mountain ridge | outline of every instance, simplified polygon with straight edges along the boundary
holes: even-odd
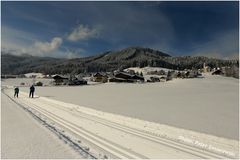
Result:
[[[224,60],[204,57],[202,56],[195,57],[187,56],[174,57],[166,53],[156,50],[150,48],[136,47],[129,47],[124,49],[116,51],[109,51],[98,54],[93,56],[78,58],[68,59],[60,58],[44,57],[40,57],[28,55],[23,55],[19,56],[6,53],[7,52],[1,54],[2,61],[1,66],[2,70],[2,74],[23,74],[31,72],[40,72],[46,74],[65,74],[69,73],[74,74],[103,71],[103,72],[116,70],[117,69],[121,70],[130,67],[143,67],[147,66],[158,67],[162,67],[172,69],[177,69],[182,70],[186,68],[201,68],[204,62],[211,67],[231,66],[234,65],[238,66],[239,60]]]

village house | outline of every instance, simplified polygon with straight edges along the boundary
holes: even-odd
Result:
[[[146,81],[149,82],[160,82],[160,81],[159,77],[153,76],[155,77],[150,77],[150,80]]]
[[[158,79],[160,79],[160,82],[166,82],[167,80],[166,76],[162,76]]]
[[[109,82],[126,82],[131,83],[135,82],[131,79],[132,75],[125,72],[117,72],[119,73],[115,73],[114,77],[110,78],[109,77]]]
[[[174,71],[168,71],[167,75],[166,80],[167,81],[171,80],[176,77],[176,72]]]
[[[134,75],[133,74],[132,79],[136,81],[144,82],[144,77],[139,75]]]
[[[202,75],[197,71],[199,70],[187,70],[183,71],[179,71],[175,74],[174,78],[198,78],[196,77],[200,76]]]
[[[191,70],[189,74],[189,77],[187,78],[198,78],[199,76],[203,76],[202,75],[198,70]]]
[[[135,71],[131,69],[125,69],[127,70],[123,70],[132,75],[136,74],[135,73]]]
[[[92,81],[96,82],[100,82],[104,83],[108,82],[108,76],[105,74],[99,73],[99,72],[95,74],[94,74],[92,78]]]
[[[115,74],[114,77],[110,78],[109,81],[110,82],[144,82],[144,77],[139,75],[132,75],[128,73],[124,72],[119,72]]]
[[[174,78],[183,78],[183,74],[179,71],[175,74]]]
[[[151,78],[146,81],[149,82],[166,82],[167,79],[166,76],[159,76],[161,77],[155,76],[151,76],[153,77],[149,77]]]
[[[68,80],[68,78],[57,75],[56,75],[52,77],[54,80],[55,85],[60,85],[67,84]]]
[[[87,81],[83,79],[73,78],[75,79],[70,79],[67,84],[70,85],[87,85]]]
[[[117,78],[128,79],[132,79],[132,75],[128,73],[124,72],[118,72],[120,73],[116,73],[115,76]]]
[[[224,73],[219,69],[215,71],[211,74],[214,75],[223,75]]]
[[[79,78],[74,77],[76,76],[71,75],[69,78],[58,75],[54,75],[56,76],[53,76],[55,86],[56,85],[86,85],[87,83],[87,81],[83,79]]]
[[[109,82],[120,82],[131,83],[135,82],[133,80],[121,78],[111,77],[113,78],[109,78]]]

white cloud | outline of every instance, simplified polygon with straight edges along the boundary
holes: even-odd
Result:
[[[59,48],[62,43],[62,38],[58,37],[54,37],[51,42],[35,42],[34,47],[41,52],[42,52],[46,53],[51,52]]]
[[[72,49],[67,47],[63,45],[65,39],[61,37],[54,37],[52,38],[48,41],[43,41],[36,38],[40,38],[39,37],[35,35],[28,32],[17,29],[12,28],[8,26],[2,26],[1,43],[1,50],[5,53],[10,53],[16,55],[29,54],[29,55],[45,57],[44,56],[52,57],[71,58],[78,58],[84,56],[84,52],[85,52],[82,48]]]
[[[78,54],[73,52],[67,52],[67,55],[65,57],[68,59],[79,58],[82,57]]]
[[[28,32],[17,29],[7,26],[2,26],[1,43],[1,49],[7,53],[16,54],[14,55],[28,54],[36,56],[48,56],[51,51],[51,55],[56,54],[53,52],[59,52],[58,48],[60,47],[63,41],[62,38],[58,37],[54,37],[50,42],[44,42],[37,40],[37,36]]]
[[[85,56],[85,50],[81,48],[71,48],[63,46],[61,47],[61,51],[57,52],[57,57],[64,58],[72,59],[73,58],[80,58]]]
[[[95,38],[99,36],[99,32],[100,32],[99,28],[92,28],[92,29],[87,26],[81,25],[80,24],[77,28],[73,29],[73,31],[68,35],[67,39],[71,41],[86,40],[91,38]]]

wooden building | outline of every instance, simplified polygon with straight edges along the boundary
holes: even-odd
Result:
[[[106,74],[102,74],[98,72],[99,73],[97,73],[93,75],[93,79],[91,79],[95,82],[100,82],[104,83],[108,81],[108,76]]]
[[[116,74],[115,73],[115,78],[118,78],[130,81],[131,83],[131,81],[136,82],[144,82],[144,77],[139,75],[132,75],[128,73],[124,72],[120,72]]]
[[[68,78],[57,75],[55,75],[54,77],[53,75],[54,83],[57,85],[66,84],[68,82]]]
[[[223,75],[224,74],[220,69],[215,71],[211,74],[214,75]]]

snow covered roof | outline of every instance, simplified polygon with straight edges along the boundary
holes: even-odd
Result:
[[[95,77],[100,76],[108,76],[106,74],[97,72],[97,74],[96,72],[93,76]]]
[[[69,79],[67,78],[59,75],[55,75],[54,77],[53,75],[53,79]]]
[[[39,78],[43,78],[45,76],[41,73],[26,73],[28,74],[23,74],[28,78],[34,77]]]

